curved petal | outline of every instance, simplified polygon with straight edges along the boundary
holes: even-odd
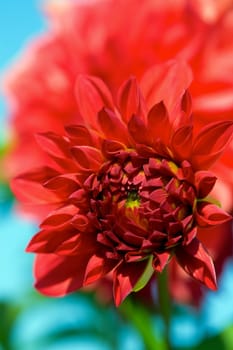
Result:
[[[192,149],[192,145],[193,127],[188,125],[189,126],[184,126],[178,129],[177,129],[172,138],[171,142],[172,148],[176,156],[180,160],[190,159],[190,157]]]
[[[153,141],[160,139],[167,145],[170,139],[171,127],[167,110],[163,102],[164,101],[161,101],[153,106],[150,110],[148,114],[147,120],[148,126],[148,130],[150,134]]]
[[[51,253],[60,254],[62,251],[64,256],[64,248],[67,242],[71,243],[70,240],[72,240],[72,245],[69,244],[69,248],[66,254],[73,255],[72,252],[73,249],[76,248],[79,243],[80,239],[78,232],[74,227],[66,225],[66,227],[62,227],[62,229],[56,228],[48,230],[43,230],[37,233],[31,240],[28,245],[26,249],[27,252],[51,254]]]
[[[198,239],[194,238],[189,245],[185,246],[178,247],[175,252],[177,260],[181,267],[191,276],[195,279],[202,283],[212,290],[216,290],[217,286],[215,270],[213,262],[210,256]]]
[[[60,175],[52,178],[44,183],[43,182],[43,187],[44,187],[49,190],[60,198],[64,200],[66,200],[73,192],[77,191],[80,187],[80,185],[73,174],[63,174],[65,175]]]
[[[140,86],[144,97],[146,101],[148,108],[150,108],[158,102],[163,101],[169,113],[175,109],[179,100],[180,100],[192,81],[192,74],[191,70],[187,64],[183,61],[179,60],[171,60],[154,66],[148,70],[146,72],[142,78]]]
[[[63,296],[76,290],[82,287],[85,273],[86,266],[89,260],[90,255],[83,253],[78,255],[72,256],[60,256],[53,254],[38,254],[36,257],[34,271],[36,281],[35,286],[36,289],[43,294],[49,296],[57,297]]]
[[[114,106],[111,93],[103,81],[97,77],[85,75],[79,75],[76,84],[76,89],[75,89],[79,110],[83,118],[85,124],[89,125],[94,128],[98,128],[97,113],[104,107],[114,110]]]
[[[87,285],[93,283],[97,281],[103,277],[115,267],[118,262],[119,261],[114,260],[110,260],[104,257],[99,256],[95,253],[90,259],[87,265],[85,275],[84,281],[84,285]]]
[[[99,125],[101,128],[105,136],[105,138],[119,141],[127,145],[128,143],[128,138],[127,127],[125,123],[118,117],[116,115],[113,111],[103,108],[98,114],[98,119]]]
[[[99,169],[103,161],[103,157],[100,151],[97,149],[93,147],[87,146],[75,146],[71,148],[71,152],[77,163],[78,167],[82,170],[88,170],[86,171],[92,170],[94,171]]]
[[[130,134],[136,143],[148,145],[150,145],[152,144],[152,140],[148,134],[148,130],[144,122],[141,118],[136,115],[133,115],[128,123],[128,129]]]
[[[233,121],[220,121],[222,122],[217,122],[209,124],[201,130],[199,134],[196,137],[193,144],[193,150],[192,163],[196,170],[207,169],[214,164],[216,160],[220,157],[233,135]]]
[[[69,158],[70,156],[69,142],[63,137],[52,132],[48,132],[44,133],[40,133],[35,135],[37,141],[43,150],[53,157],[58,158]]]
[[[72,205],[67,205],[60,207],[57,209],[53,211],[44,219],[40,225],[40,228],[47,229],[56,227],[62,225],[64,225],[73,219],[73,218],[77,213],[79,210],[77,207],[71,204]]]
[[[123,84],[120,88],[118,94],[118,103],[122,117],[126,124],[130,120],[133,115],[135,114],[143,118],[145,113],[145,102],[138,84],[136,78],[132,77],[125,82]]]
[[[34,171],[22,174],[11,181],[11,188],[15,195],[17,199],[26,204],[37,204],[37,205],[41,204],[56,203],[60,202],[60,197],[56,193],[52,193],[51,191],[47,189],[43,186],[43,182],[50,179],[54,176],[58,176],[58,173],[52,169],[45,167]]]
[[[36,281],[35,287],[43,294],[51,296],[63,296],[76,290],[83,287],[86,267],[91,257],[97,249],[95,237],[91,232],[88,234],[80,234],[74,242],[71,236],[71,247],[69,247],[70,240],[68,236],[66,241],[61,244],[61,254],[57,255],[52,253],[46,254],[39,254],[36,256],[34,273]],[[67,251],[71,253],[73,255],[68,256]],[[68,250],[66,243],[68,243]]]
[[[217,178],[217,177],[210,172],[208,171],[197,171],[195,174],[195,182],[198,193],[198,198],[205,198],[210,192],[213,188],[216,182]]]
[[[213,225],[218,225],[223,223],[232,219],[232,216],[227,213],[222,209],[215,205],[205,201],[197,203],[197,206],[195,214],[195,215],[198,225],[202,227]]]
[[[147,265],[147,260],[143,260],[145,261],[136,262],[125,264],[126,263],[121,263],[118,268],[114,271],[113,280],[114,283],[113,288],[115,304],[117,306],[119,306],[124,300],[133,290],[137,282],[138,282],[142,275]]]
[[[68,125],[70,126],[65,126],[65,129],[71,140],[72,140],[73,144],[83,146],[81,145],[96,147],[94,146],[98,146],[98,142],[97,135],[94,134],[93,130],[88,129],[86,126],[82,125]]]

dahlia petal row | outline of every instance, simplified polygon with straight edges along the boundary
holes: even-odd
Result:
[[[122,84],[115,99],[102,80],[96,77],[82,75],[76,81],[76,97],[79,113],[75,124],[66,126],[64,136],[49,132],[37,134],[37,141],[51,159],[51,165],[18,176],[12,183],[12,187],[19,200],[31,211],[35,210],[42,219],[40,230],[32,239],[28,246],[27,251],[36,253],[35,274],[37,289],[46,295],[61,296],[98,281],[107,275],[113,282],[113,295],[117,306],[132,292],[144,287],[154,273],[161,273],[174,259],[187,274],[213,290],[217,289],[215,271],[212,259],[198,237],[200,231],[208,230],[231,219],[230,215],[214,204],[211,194],[217,178],[208,170],[221,155],[231,139],[233,128],[233,121],[223,121],[211,123],[198,133],[193,132],[191,97],[187,89],[191,81],[191,72],[189,67],[181,61],[172,60],[155,66],[143,76],[140,86],[135,78],[131,77]]]

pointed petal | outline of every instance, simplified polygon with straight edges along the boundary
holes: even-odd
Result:
[[[171,127],[167,111],[165,106],[163,102],[161,101],[153,106],[150,110],[148,114],[148,130],[150,134],[153,141],[160,139],[167,145],[169,141],[171,131]]]
[[[176,252],[175,252],[177,260],[181,267],[192,277],[205,285],[209,288],[213,290],[217,290],[217,285],[214,265],[212,260],[210,256],[198,239],[194,238],[190,244],[186,246],[182,246],[176,249]]]
[[[191,126],[184,126],[175,131],[171,141],[172,149],[173,149],[176,156],[180,160],[190,159],[190,157],[192,149],[192,143],[193,127]]]
[[[31,172],[25,173],[17,177],[11,181],[11,188],[17,199],[23,203],[28,204],[47,204],[53,202],[59,202],[61,198],[54,193],[43,187],[43,182],[47,180],[54,175],[56,176],[59,173],[52,169],[45,167]]]
[[[85,145],[92,146],[96,146],[98,141],[93,133],[94,132],[91,133],[90,129],[89,129],[83,125],[68,125],[70,126],[66,126],[65,129],[68,134],[70,139],[72,140],[75,145],[81,145],[79,146]]]
[[[220,157],[233,135],[233,121],[222,121],[218,122],[212,123],[203,128],[197,136],[194,141],[193,146],[193,152],[192,163],[196,170],[207,169],[214,164],[216,160]]]
[[[84,75],[80,75],[77,80],[76,87],[76,96],[78,104],[79,110],[83,118],[85,124],[89,125],[94,128],[98,129],[97,113],[104,107],[114,110],[114,106],[111,94],[104,82],[100,79],[96,77],[92,76]]]
[[[164,63],[158,64],[149,69],[144,75],[141,81],[140,85],[148,107],[149,108],[163,100],[166,107],[170,113],[176,106],[178,101],[180,100],[190,84],[192,79],[192,73],[190,68],[185,62],[177,60],[171,60]]]
[[[77,248],[76,255],[71,250],[72,256],[51,254],[38,254],[36,257],[34,272],[36,282],[35,287],[43,294],[50,296],[63,296],[76,290],[83,286],[86,268],[88,262],[97,249],[96,244],[96,237],[90,232],[88,235],[84,234],[79,236],[78,242],[76,244]],[[60,253],[67,253],[63,251]]]
[[[87,229],[89,225],[89,218],[88,220],[87,216],[81,214],[78,214],[74,215],[72,220],[71,222],[74,227],[80,232],[84,232],[88,230]]]
[[[72,205],[67,205],[62,207],[61,207],[53,211],[44,219],[40,225],[40,228],[46,229],[53,228],[57,226],[63,225],[70,221],[73,217],[75,215],[76,215],[79,209],[76,206]]]
[[[128,142],[128,138],[127,127],[125,123],[118,117],[117,117],[115,113],[105,108],[98,113],[98,118],[99,124],[104,134],[107,139],[116,140],[126,144],[127,146]]]
[[[100,151],[97,149],[93,147],[87,146],[75,146],[71,148],[71,152],[77,163],[81,171],[82,170],[88,170],[94,171],[99,169],[103,161],[103,157]]]
[[[217,178],[217,177],[208,171],[197,171],[195,174],[195,182],[198,193],[197,196],[199,198],[205,198],[210,192],[213,188],[216,182]]]
[[[77,181],[74,177],[75,176],[69,176],[69,174],[64,174],[66,175],[60,175],[52,178],[44,183],[43,182],[43,187],[47,188],[55,194],[62,199],[66,200],[73,192],[77,191],[80,187],[79,183]]]
[[[126,149],[126,146],[123,144],[117,141],[109,140],[104,140],[102,146],[102,152],[105,157],[112,159],[113,156],[120,155],[118,154]]]
[[[155,255],[153,262],[153,266],[154,270],[161,273],[167,264],[169,259],[171,256],[170,252],[166,251],[165,252],[158,254]]]
[[[54,253],[59,254],[62,249],[63,251],[64,244],[69,240],[74,237],[75,238],[74,243],[76,247],[79,241],[79,236],[76,230],[69,225],[61,230],[55,227],[49,230],[42,230],[35,235],[31,240],[28,245],[26,249],[27,252],[40,253]],[[68,254],[71,255],[72,253],[72,247],[70,247]]]
[[[123,301],[133,290],[133,289],[145,270],[147,264],[147,260],[142,261],[130,263],[124,263],[120,264],[118,268],[114,271],[114,275],[113,278],[114,284],[113,288],[115,304],[117,306],[119,306]]]
[[[55,297],[59,296],[63,296],[76,290],[82,287],[83,283],[86,266],[89,260],[90,256],[88,254],[84,255],[83,253],[75,256],[60,256],[53,254],[38,254],[36,257],[34,271],[36,281],[35,286],[38,291],[45,295]]]
[[[195,214],[198,225],[202,227],[213,225],[218,225],[223,223],[232,219],[232,217],[222,209],[213,204],[204,201],[202,202],[197,203],[197,206]]]
[[[94,254],[90,259],[87,265],[85,275],[84,281],[84,285],[87,285],[95,282],[102,278],[116,266],[116,260],[110,260],[100,256]]]
[[[62,136],[56,134],[52,132],[47,132],[45,133],[40,133],[35,135],[36,139],[38,143],[45,152],[56,158],[69,158],[70,156],[69,145],[70,145],[68,141]]]
[[[152,141],[148,134],[148,130],[145,124],[141,118],[136,115],[133,115],[130,120],[128,124],[128,129],[130,134],[136,143],[148,145],[151,145]]]
[[[120,110],[122,118],[125,122],[126,124],[131,119],[132,115],[136,114],[137,115],[143,117],[145,113],[145,102],[140,90],[139,86],[135,77],[131,77],[130,79],[123,83],[123,84],[120,88],[118,94],[118,103]]]
[[[183,96],[181,102],[181,107],[183,112],[184,110],[184,112],[187,116],[191,116],[190,115],[192,111],[192,99],[189,91],[187,90],[186,90]]]

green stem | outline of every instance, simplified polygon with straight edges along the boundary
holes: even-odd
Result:
[[[166,348],[159,338],[156,337],[154,328],[152,324],[152,320],[150,315],[146,308],[142,305],[137,302],[133,302],[129,296],[119,308],[121,313],[137,330],[141,337],[145,346],[145,350],[166,350]]]
[[[165,330],[165,336],[166,346],[167,350],[172,350],[172,346],[170,340],[170,330],[171,310],[171,306],[172,308],[171,302],[168,285],[168,276],[167,269],[165,268],[162,273],[158,274],[157,277],[158,287],[158,291],[159,305],[162,318],[163,318]]]

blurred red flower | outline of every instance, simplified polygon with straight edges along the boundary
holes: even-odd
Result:
[[[230,220],[230,216],[212,202],[209,196],[217,178],[208,170],[222,154],[232,135],[233,129],[233,121],[224,121],[211,123],[194,136],[191,112],[191,99],[187,89],[191,82],[192,74],[187,65],[181,61],[168,61],[164,64],[153,66],[153,76],[151,70],[144,75],[139,86],[135,78],[131,78],[124,82],[117,94],[117,104],[102,80],[93,76],[79,76],[76,82],[76,98],[80,114],[76,125],[66,126],[66,136],[61,136],[52,132],[37,134],[37,141],[53,161],[54,166],[46,166],[19,176],[12,182],[12,187],[18,198],[38,212],[43,216],[48,213],[40,225],[41,231],[34,236],[26,249],[37,254],[35,267],[36,287],[42,293],[53,296],[61,296],[97,281],[112,272],[115,305],[119,305],[130,292],[140,290],[149,281],[154,271],[161,272],[172,258],[191,276],[211,289],[216,289],[216,280],[214,267],[211,257],[197,237],[198,231],[211,228]]]
[[[146,68],[163,61],[177,56],[189,61],[195,75],[191,88],[193,99],[194,122],[195,132],[207,122],[217,120],[232,119],[233,103],[233,61],[232,57],[233,47],[233,8],[231,0],[204,1],[180,0],[154,0],[99,0],[84,4],[79,1],[55,1],[47,2],[46,8],[50,27],[46,34],[33,42],[24,55],[8,73],[7,92],[13,107],[11,111],[12,131],[14,142],[13,149],[6,164],[8,174],[16,175],[21,170],[24,163],[24,170],[44,163],[45,157],[34,140],[34,132],[52,130],[59,133],[63,133],[63,125],[75,122],[77,115],[77,104],[75,96],[77,73],[85,73],[100,76],[114,91],[131,73],[140,79]],[[216,188],[216,195],[226,209],[231,210],[233,206],[233,178],[229,170],[233,167],[232,143],[215,169],[219,179]]]

